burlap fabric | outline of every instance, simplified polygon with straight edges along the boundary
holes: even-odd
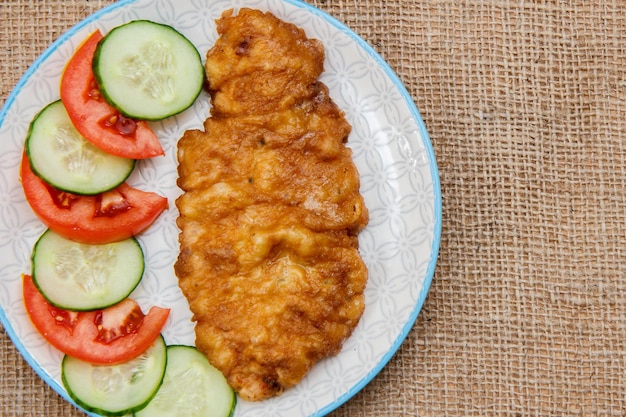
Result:
[[[443,199],[443,232],[438,265],[428,299],[412,331],[392,361],[364,390],[331,415],[335,416],[622,416],[626,414],[626,262],[626,20],[626,4],[618,1],[461,1],[457,0],[349,1],[322,0],[311,2],[350,26],[379,52],[401,77],[421,111],[431,135],[440,170]],[[3,101],[32,61],[66,29],[112,1],[80,0],[0,0],[0,97]],[[0,332],[0,416],[82,416],[39,379],[20,356],[4,332]]]

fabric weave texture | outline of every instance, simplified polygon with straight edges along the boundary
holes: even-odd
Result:
[[[402,80],[420,110],[430,134],[440,171],[443,203],[442,239],[437,267],[426,303],[407,339],[386,367],[367,387],[330,415],[336,417],[397,416],[623,416],[626,409],[626,179],[626,2],[564,1],[374,0],[318,0],[309,2],[345,23],[380,53]],[[0,0],[0,105],[30,65],[61,34],[92,13],[114,2],[103,0]],[[0,329],[0,416],[84,416],[43,383],[24,361],[4,331]]]

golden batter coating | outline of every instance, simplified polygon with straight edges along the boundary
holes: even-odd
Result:
[[[271,14],[243,8],[236,16],[232,10],[225,11],[217,22],[217,31],[220,36],[207,56],[206,71],[209,88],[212,92],[213,104],[212,115],[217,116],[225,116],[267,113],[291,106],[302,99],[310,97],[312,88],[323,70],[324,52],[322,44],[317,40],[307,38],[303,30],[291,24],[280,21]]]
[[[359,177],[346,144],[351,128],[329,96],[326,86],[317,81],[323,67],[323,51],[318,41],[308,40],[300,29],[279,20],[271,14],[243,8],[236,17],[228,10],[218,22],[219,40],[207,55],[207,74],[213,100],[212,116],[205,121],[203,130],[188,130],[178,143],[179,185],[184,192],[178,200],[181,251],[175,267],[181,289],[187,298],[196,322],[196,345],[225,376],[242,398],[255,401],[278,395],[301,380],[316,362],[339,352],[343,343],[357,325],[364,309],[363,293],[367,279],[367,269],[359,254],[357,235],[368,222],[368,213],[359,190]],[[266,88],[256,81],[270,79],[269,74],[284,74],[283,82]],[[236,39],[245,39],[245,53],[238,53],[241,43]]]

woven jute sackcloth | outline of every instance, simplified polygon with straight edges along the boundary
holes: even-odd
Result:
[[[436,271],[424,308],[404,343],[382,372],[363,390],[330,415],[334,417],[383,416],[626,416],[626,83],[626,2],[597,0],[581,2],[552,1],[374,0],[318,0],[311,3],[347,24],[377,50],[399,76],[419,108],[430,133],[440,171],[443,202],[442,240]],[[27,68],[41,52],[71,26],[112,2],[92,0],[0,0],[0,96],[2,103]],[[83,416],[39,379],[19,354],[4,331],[0,332],[0,416]]]

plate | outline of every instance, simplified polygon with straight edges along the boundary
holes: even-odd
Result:
[[[103,32],[132,19],[149,19],[174,26],[192,41],[203,56],[216,39],[215,21],[224,9],[246,7],[270,11],[280,18],[304,28],[308,36],[322,40],[326,51],[325,71],[321,79],[328,85],[333,99],[344,111],[353,128],[349,141],[361,178],[361,190],[370,211],[370,223],[359,237],[360,250],[370,272],[365,298],[366,310],[358,326],[339,354],[316,365],[302,382],[279,397],[259,403],[239,401],[235,417],[287,416],[322,416],[334,410],[363,388],[388,362],[410,331],[424,302],[434,273],[441,235],[441,198],[436,160],[425,125],[410,96],[392,70],[368,44],[336,19],[305,3],[289,0],[129,0],[118,2],[96,13],[69,30],[44,52],[28,70],[8,98],[0,114],[0,304],[0,321],[20,352],[44,381],[71,403],[60,381],[60,353],[46,343],[33,328],[24,310],[21,295],[21,273],[30,273],[30,256],[33,245],[44,229],[25,201],[19,181],[19,162],[30,121],[43,106],[59,98],[58,86],[62,70],[78,45],[96,28]],[[189,308],[178,287],[173,268],[178,252],[175,199],[181,193],[176,184],[176,143],[186,129],[200,128],[209,111],[209,97],[203,94],[192,108],[179,115],[152,125],[162,142],[166,156],[140,162],[130,180],[131,184],[144,190],[156,191],[170,199],[170,209],[139,239],[146,253],[147,268],[141,286],[131,295],[145,308],[155,304],[173,309],[163,335],[169,344],[194,344],[194,335]]]

